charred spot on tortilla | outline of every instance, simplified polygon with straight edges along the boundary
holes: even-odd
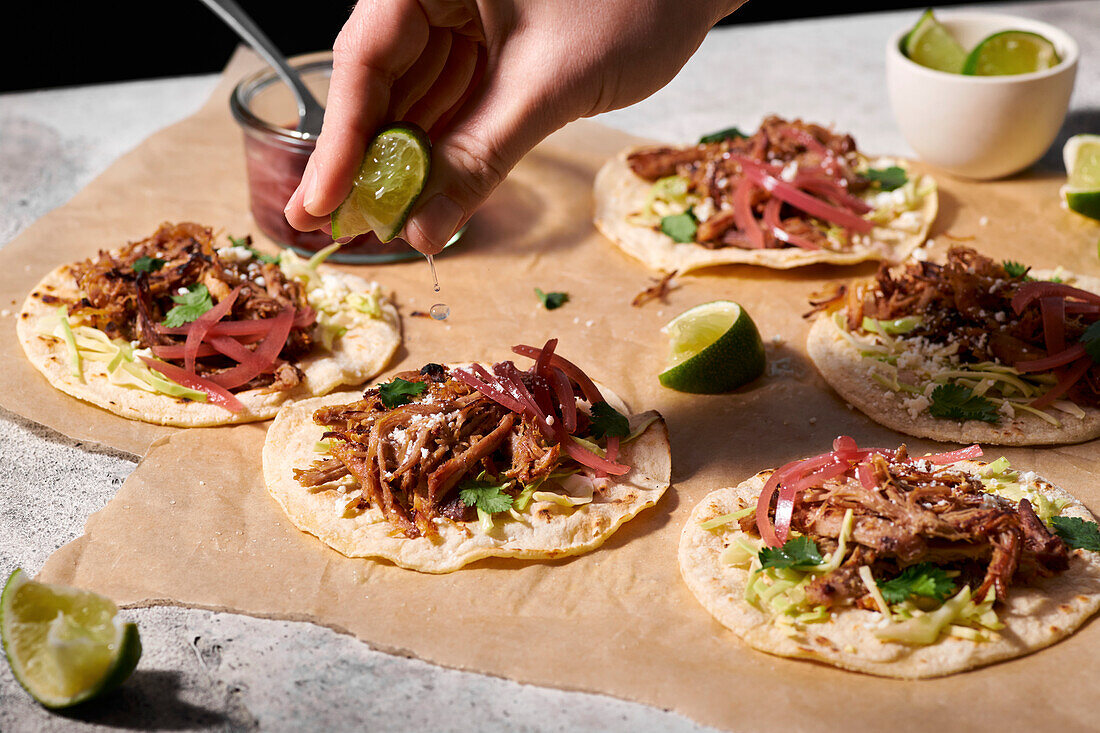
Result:
[[[54,270],[29,294],[17,328],[25,354],[55,388],[131,419],[178,426],[215,425],[270,418],[284,401],[326,393],[339,385],[361,383],[385,366],[400,341],[397,312],[375,284],[320,268],[324,254],[306,263],[287,251],[277,261],[236,243],[218,249],[213,231],[195,223],[163,224],[149,237]]]
[[[641,148],[627,152],[605,165],[596,178],[596,226],[622,249],[655,269],[684,271],[730,263],[756,264],[782,269],[822,262],[849,264],[869,260],[900,261],[923,242],[937,211],[936,182],[927,175],[911,172],[903,161],[885,158],[872,160],[858,151],[852,137],[815,124],[771,116],[750,137],[720,139],[693,146]],[[893,172],[885,178],[878,169]]]
[[[1100,606],[1100,552],[1072,552],[1053,529],[1059,516],[1095,523],[1086,507],[1066,492],[1000,458],[988,464],[975,460],[983,454],[978,445],[942,454],[913,457],[904,449],[860,448],[852,438],[839,437],[829,453],[790,462],[771,475],[762,472],[736,487],[713,491],[693,511],[681,534],[679,557],[682,576],[696,597],[711,614],[755,649],[783,656],[806,657],[855,671],[900,678],[936,677],[1026,654],[1057,641],[1084,623]],[[817,548],[813,562],[803,559],[806,546]]]
[[[939,440],[1020,445],[1072,443],[1100,437],[1100,367],[1089,348],[1100,350],[1100,279],[1059,271],[1041,273],[1019,263],[997,261],[970,248],[955,246],[949,250],[943,263],[915,262],[893,269],[882,267],[874,279],[854,282],[812,302],[815,319],[806,348],[825,379],[844,399],[878,422],[907,434]]]
[[[295,524],[348,556],[386,558],[404,567],[427,572],[449,572],[484,556],[532,558],[578,554],[596,548],[624,522],[656,502],[668,487],[671,471],[667,432],[657,412],[630,415],[620,400],[556,351],[556,338],[543,347],[517,346],[514,351],[535,361],[522,371],[510,360],[490,364],[444,365],[433,363],[394,376],[392,381],[418,387],[405,389],[407,401],[386,401],[378,387],[368,389],[359,400],[347,404],[334,398],[308,401],[283,409],[269,432],[263,455],[267,487]],[[628,418],[624,435],[604,435],[594,429],[591,406],[607,402]],[[347,499],[361,496],[367,509],[345,516]]]

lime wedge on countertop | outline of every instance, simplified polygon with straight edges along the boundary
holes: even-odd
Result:
[[[969,75],[993,76],[1031,73],[1056,66],[1061,60],[1053,44],[1043,36],[1032,32],[1013,30],[1006,30],[991,35],[983,40],[971,51],[963,65],[962,73]]]
[[[382,242],[388,242],[400,233],[411,210],[424,186],[430,169],[431,145],[426,133],[418,127],[403,122],[383,128],[370,144],[348,195],[331,216],[332,235],[334,239],[359,235],[373,231]]]
[[[953,73],[961,73],[967,55],[965,50],[943,25],[937,21],[931,9],[927,9],[921,16],[917,23],[902,41],[902,51],[909,58],[920,65],[936,70]]]
[[[758,329],[745,310],[732,301],[714,301],[691,308],[675,318],[661,330],[670,336],[669,367],[658,376],[661,385],[683,392],[714,394],[731,391],[754,380],[763,374],[765,367],[765,352]]]
[[[1064,203],[1071,210],[1094,219],[1100,220],[1100,135],[1088,134],[1080,134],[1072,137],[1067,141],[1063,149],[1063,155],[1068,177],[1067,184],[1060,189]]]
[[[141,644],[136,624],[122,622],[112,601],[97,594],[68,587],[35,582],[17,568],[7,580],[0,601],[0,635],[7,658],[16,679],[41,704],[50,708],[67,707],[100,696],[121,684],[135,668],[141,655]]]

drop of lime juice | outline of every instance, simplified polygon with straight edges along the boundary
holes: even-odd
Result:
[[[449,306],[443,303],[437,303],[432,305],[429,311],[430,316],[435,320],[440,321],[444,320],[449,316],[450,312]],[[440,291],[440,287],[434,264],[434,260],[432,255],[426,255],[431,271],[433,281],[434,291],[438,293]]]

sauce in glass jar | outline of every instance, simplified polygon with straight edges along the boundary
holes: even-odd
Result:
[[[258,228],[276,243],[308,256],[332,244],[332,238],[323,231],[299,232],[288,223],[283,213],[286,203],[298,186],[307,162],[315,147],[315,138],[294,129],[296,118],[297,108],[290,91],[270,68],[244,78],[235,88],[230,99],[230,107],[243,132],[251,211]],[[377,263],[411,259],[422,255],[399,238],[382,244],[372,232],[353,239],[330,257],[332,261],[354,263]],[[309,88],[322,103],[326,100],[332,65],[330,54],[318,60],[293,64]]]

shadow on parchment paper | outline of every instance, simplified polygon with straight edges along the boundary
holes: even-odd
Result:
[[[508,177],[471,219],[466,238],[470,249],[485,249],[530,250],[542,255],[573,249],[591,235],[594,209],[590,194],[594,178],[591,168],[561,160],[556,160],[536,151],[525,159],[523,169]]]
[[[1059,172],[1064,175],[1066,173],[1063,160],[1063,147],[1070,137],[1078,134],[1095,133],[1100,129],[1100,109],[1090,109],[1074,110],[1069,112],[1057,137],[1048,150],[1034,167],[1039,170]]]
[[[235,706],[230,698],[227,702],[227,712],[216,711],[180,700],[181,673],[177,671],[138,669],[120,688],[101,698],[57,713],[71,720],[123,729],[144,730],[188,730],[222,728],[237,730],[254,730],[256,723],[244,709],[234,713]]]

